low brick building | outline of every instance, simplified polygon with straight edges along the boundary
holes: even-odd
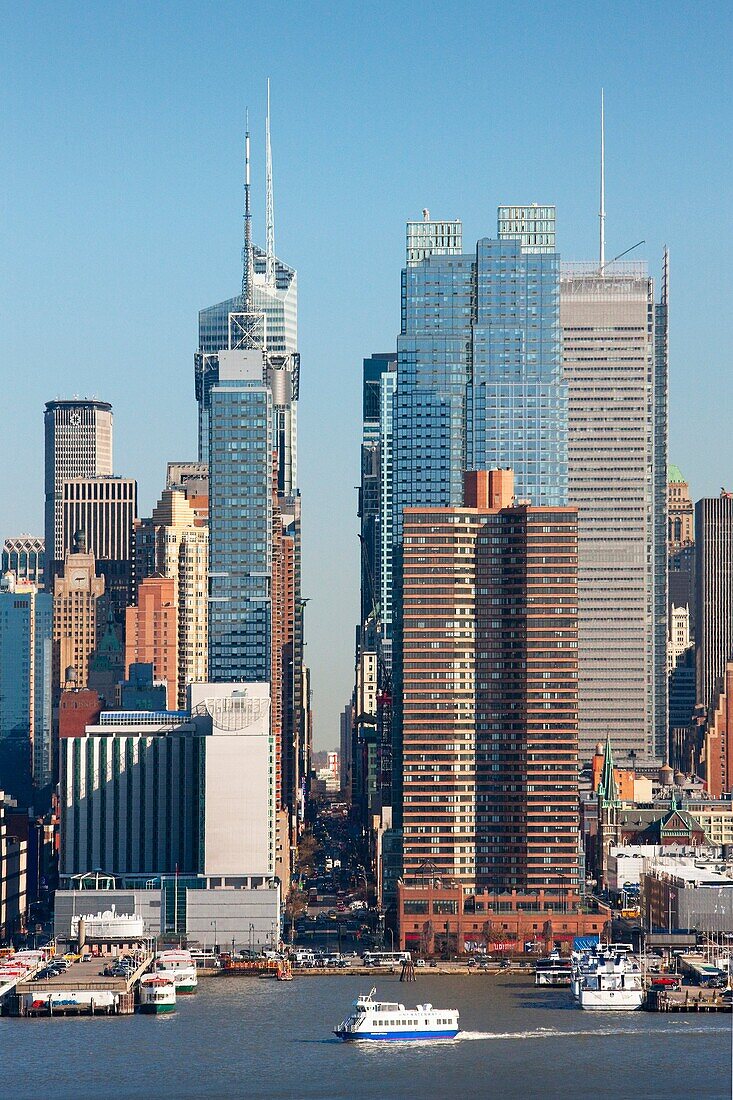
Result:
[[[608,930],[610,910],[599,906],[593,911],[580,907],[569,888],[566,902],[559,902],[551,893],[540,891],[529,894],[513,891],[509,893],[490,892],[466,894],[460,885],[433,879],[421,883],[407,885],[400,880],[397,885],[397,902],[400,948],[421,955],[459,954],[485,948],[488,952],[524,950],[525,941],[541,941],[547,945],[557,942],[570,942],[575,935],[602,934]]]

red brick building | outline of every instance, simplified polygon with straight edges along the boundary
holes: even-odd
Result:
[[[514,502],[511,470],[470,472],[465,479],[465,507],[404,510],[402,670],[402,766],[403,890],[417,888],[428,862],[441,879],[457,883],[468,896],[487,890],[522,898],[525,908],[536,903],[541,913],[528,923],[544,923],[543,905],[572,909],[579,896],[579,815],[577,771],[577,511],[570,508],[538,508]]]
[[[485,949],[488,953],[522,951],[527,941],[540,941],[548,948],[555,942],[568,943],[577,935],[603,934],[609,931],[610,911],[600,905],[593,911],[584,911],[574,905],[571,892],[560,900],[542,891],[530,895],[516,891],[501,893],[485,891],[466,895],[459,885],[428,877],[423,882],[407,885],[400,881],[397,886],[397,898],[400,948],[421,955],[450,955]]]
[[[175,591],[175,580],[171,577],[156,575],[143,579],[138,588],[138,605],[126,608],[125,670],[128,676],[131,663],[152,663],[154,678],[159,681],[165,681],[167,688],[167,709],[174,710],[177,705],[178,667],[178,613]]]

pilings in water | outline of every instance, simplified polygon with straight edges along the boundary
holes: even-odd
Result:
[[[414,963],[411,961],[403,961],[400,978],[400,982],[410,982],[416,980],[416,976]]]

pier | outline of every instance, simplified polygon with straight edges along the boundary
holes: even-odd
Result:
[[[721,990],[690,987],[677,990],[649,990],[645,1006],[649,1011],[666,1012],[723,1012],[730,1013],[733,1009],[733,1004],[729,998],[724,998]]]
[[[108,1014],[122,1015],[134,1013],[135,1003],[135,988],[141,977],[151,964],[153,956],[150,952],[140,956],[139,966],[127,977],[104,975],[103,968],[112,961],[109,957],[100,957],[74,963],[66,972],[36,981],[25,979],[17,984],[13,995],[7,998],[10,1015],[20,1016],[51,1015]]]

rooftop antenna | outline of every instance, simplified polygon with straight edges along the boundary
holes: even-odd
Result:
[[[243,311],[250,312],[252,305],[252,249],[251,226],[250,189],[250,136],[248,118],[248,109],[246,109],[245,156],[245,180],[244,189],[245,195],[243,268],[242,289]]]
[[[275,286],[275,253],[274,230],[274,214],[272,164],[270,129],[270,80],[268,76],[267,83],[266,145],[266,286]]]
[[[604,274],[605,261],[605,146],[604,90],[601,88],[601,150],[600,173],[600,199],[599,222],[599,258],[600,274]]]

